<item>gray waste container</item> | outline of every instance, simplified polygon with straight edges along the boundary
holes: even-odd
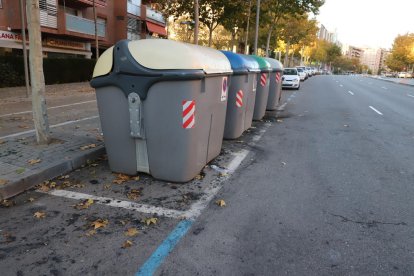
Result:
[[[269,86],[270,82],[269,79],[269,75],[272,69],[270,65],[264,58],[252,55],[252,56],[258,63],[261,71],[260,75],[257,80],[257,84],[255,104],[253,120],[260,120],[264,117],[266,110],[267,103],[269,92]]]
[[[283,66],[278,60],[270,58],[263,58],[267,61],[268,61],[272,68],[270,75],[269,93],[266,110],[276,110],[276,108],[279,103],[281,96],[282,79],[283,73]]]
[[[230,84],[229,88],[228,99],[224,137],[226,139],[235,139],[241,136],[245,130],[251,127],[253,115],[256,90],[256,82],[257,75],[260,71],[258,63],[252,58],[244,55],[240,55],[232,52],[222,51],[229,60],[234,74],[230,78]]]
[[[155,39],[133,41],[123,40],[102,54],[96,64],[91,84],[96,90],[97,101],[109,164],[112,171],[133,175],[139,172],[149,173],[155,178],[175,182],[186,182],[196,176],[205,165],[220,153],[224,129],[227,104],[228,76],[232,74],[231,66],[225,55],[214,49],[167,40]]]

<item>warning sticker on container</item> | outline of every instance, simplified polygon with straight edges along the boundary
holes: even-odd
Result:
[[[228,86],[227,77],[223,77],[222,83],[221,100],[222,101],[226,101],[227,99],[227,90]]]
[[[243,106],[243,91],[241,90],[239,90],[236,95],[236,106],[240,108]]]
[[[182,102],[182,127],[185,129],[190,129],[194,127],[195,125],[195,110],[196,106],[195,101],[189,100],[185,100],[183,101]]]

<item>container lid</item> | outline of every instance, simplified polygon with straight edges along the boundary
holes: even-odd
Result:
[[[93,78],[106,75],[110,73],[112,69],[113,65],[113,48],[115,47],[111,46],[113,47],[108,48],[99,58],[95,65],[95,67],[93,73]]]
[[[278,60],[271,58],[265,57],[264,59],[269,62],[274,72],[282,72],[283,70],[283,66]]]
[[[255,55],[251,55],[258,63],[261,70],[263,73],[263,71],[268,72],[272,71],[272,67],[271,67],[270,63],[263,58]]]
[[[247,56],[235,53],[228,51],[221,51],[228,59],[230,62],[233,73],[241,73],[256,72],[260,72],[259,64],[258,64],[256,60]]]
[[[230,63],[224,54],[217,50],[211,48],[195,45],[170,40],[160,39],[146,39],[142,40],[129,41],[128,48],[132,57],[140,64],[147,68],[157,70],[184,70],[201,69],[207,74],[228,73],[232,72]]]

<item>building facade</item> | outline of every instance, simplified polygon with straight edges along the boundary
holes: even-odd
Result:
[[[95,4],[97,18],[96,22],[99,49],[100,53],[121,39],[142,39],[156,37],[167,37],[167,32],[165,26],[165,20],[162,14],[154,9],[153,5],[140,0],[39,0],[40,8],[40,15],[43,49],[45,57],[80,57],[91,58],[95,52],[95,34],[94,5]],[[22,55],[22,32],[21,15],[26,19],[25,9],[20,10],[19,0],[0,0],[0,55]]]
[[[363,54],[360,59],[362,64],[366,65],[371,71],[373,74],[377,74],[379,70],[381,67],[382,59],[382,55],[383,49],[379,48],[363,48]]]
[[[318,33],[317,35],[318,39],[327,41],[338,45],[340,44],[338,40],[337,32],[331,32],[322,24],[320,24]]]
[[[347,57],[350,58],[354,58],[361,59],[361,56],[362,58],[364,52],[363,48],[357,47],[351,45],[345,44],[343,44],[342,47],[342,54]]]

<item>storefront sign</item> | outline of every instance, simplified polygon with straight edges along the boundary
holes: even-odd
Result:
[[[86,50],[86,46],[85,43],[73,41],[59,39],[53,38],[46,38],[44,42],[45,45],[52,47],[64,48],[71,49],[82,50]]]
[[[22,37],[20,33],[17,33],[5,31],[0,31],[0,40],[13,41],[21,42],[22,41]]]

